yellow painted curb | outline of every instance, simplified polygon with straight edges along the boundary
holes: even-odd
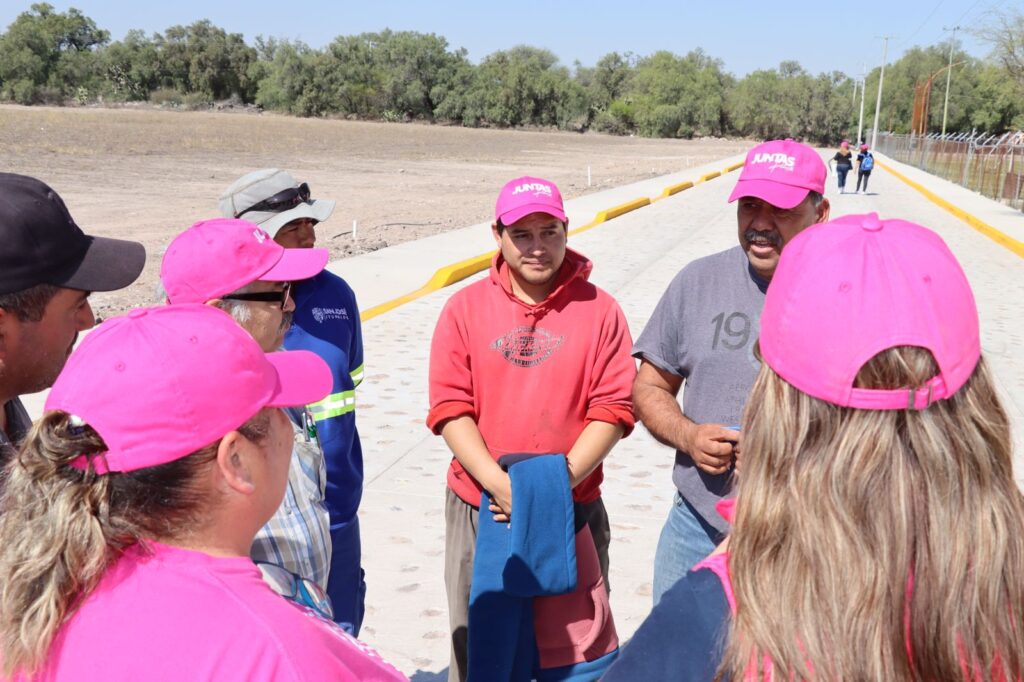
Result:
[[[384,313],[487,269],[496,251],[491,251],[438,269],[426,284],[414,291],[361,312],[361,320],[365,322]],[[694,182],[686,181],[665,187],[660,196],[654,198],[642,197],[599,212],[593,220],[568,232],[570,236],[583,232],[622,215],[638,209],[694,186]],[[703,175],[698,182],[705,182],[742,167],[743,162],[728,167],[722,171],[716,171]]]
[[[477,273],[489,267],[495,251],[491,251],[438,269],[426,284],[415,291],[361,312],[361,321],[366,321],[391,310]]]
[[[693,187],[694,183],[691,181],[685,181],[680,183],[675,184],[665,187],[662,192],[661,197],[667,197]]]
[[[601,220],[600,222],[595,215],[595,219],[577,228],[569,230],[568,235],[572,236],[588,230],[601,224]]]
[[[597,215],[594,222],[599,223],[605,222],[645,206],[650,205],[651,202],[649,197],[641,197],[600,212]]]
[[[939,206],[965,222],[977,231],[1024,259],[1024,243],[1012,238],[976,217],[959,208],[937,195],[920,184],[910,179],[882,162],[876,161],[879,166],[922,194],[933,203]]]

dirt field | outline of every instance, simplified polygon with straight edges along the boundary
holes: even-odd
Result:
[[[40,177],[60,193],[78,223],[89,233],[140,240],[147,246],[148,264],[140,280],[124,292],[93,295],[95,313],[106,317],[153,301],[162,251],[173,236],[196,221],[217,215],[217,198],[232,181],[245,172],[264,167],[282,167],[310,185],[315,197],[334,198],[339,202],[333,217],[318,228],[318,245],[330,247],[333,259],[353,254],[352,223],[358,221],[359,251],[371,250],[491,219],[496,192],[507,179],[527,173],[549,178],[558,183],[566,199],[701,164],[746,150],[747,142],[723,140],[655,140],[557,132],[481,130],[439,126],[303,119],[264,114],[189,113],[143,109],[76,109],[0,106],[0,169]],[[591,168],[592,186],[587,186],[587,166]]]

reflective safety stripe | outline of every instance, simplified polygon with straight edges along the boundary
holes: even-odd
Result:
[[[350,376],[355,386],[359,385],[363,379],[364,371],[364,365],[360,365],[360,366],[350,372]]]
[[[308,406],[316,422],[322,421],[354,411],[355,407],[355,391],[351,390],[332,394],[317,403]]]

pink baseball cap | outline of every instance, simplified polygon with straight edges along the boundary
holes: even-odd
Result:
[[[566,224],[567,220],[560,191],[552,181],[529,176],[524,176],[510,181],[503,186],[496,203],[495,218],[507,227],[530,214],[539,212],[551,215]]]
[[[824,195],[827,169],[819,154],[809,146],[788,139],[768,141],[753,148],[748,153],[738,181],[728,200],[732,202],[742,197],[750,196],[759,198],[774,206],[784,209],[793,208],[805,199],[810,190]]]
[[[198,222],[177,236],[168,247],[163,257],[160,277],[170,303],[203,303],[234,291],[255,281],[295,281],[307,279],[322,271],[327,263],[329,252],[325,249],[286,249],[274,241],[267,232],[246,220],[219,218]]]
[[[936,400],[948,398],[957,392],[973,373],[981,355],[978,313],[972,292],[963,270],[943,240],[933,231],[903,220],[881,220],[875,213],[847,216],[805,229],[786,245],[770,285],[761,317],[759,346],[762,359],[785,380],[804,393],[836,405],[873,410],[924,409]],[[917,346],[931,351],[940,371],[922,387],[887,390],[853,388],[859,370],[876,354],[897,346]]]
[[[226,313],[208,305],[186,304],[131,310],[127,315],[108,320],[87,336],[72,354],[47,397],[45,411],[64,410],[92,427],[109,446],[105,454],[78,457],[71,465],[84,470],[91,460],[97,472],[136,470],[174,461],[214,442],[240,426],[265,407],[284,407],[311,404],[329,394],[333,382],[326,362],[310,351],[264,353],[256,342]]]

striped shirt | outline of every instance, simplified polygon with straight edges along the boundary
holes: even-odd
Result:
[[[276,564],[302,577],[312,580],[325,589],[330,568],[331,544],[329,515],[324,500],[326,481],[326,467],[323,452],[315,434],[293,423],[295,430],[295,438],[284,499],[280,508],[265,526],[258,532],[251,548],[251,557],[255,560]]]

